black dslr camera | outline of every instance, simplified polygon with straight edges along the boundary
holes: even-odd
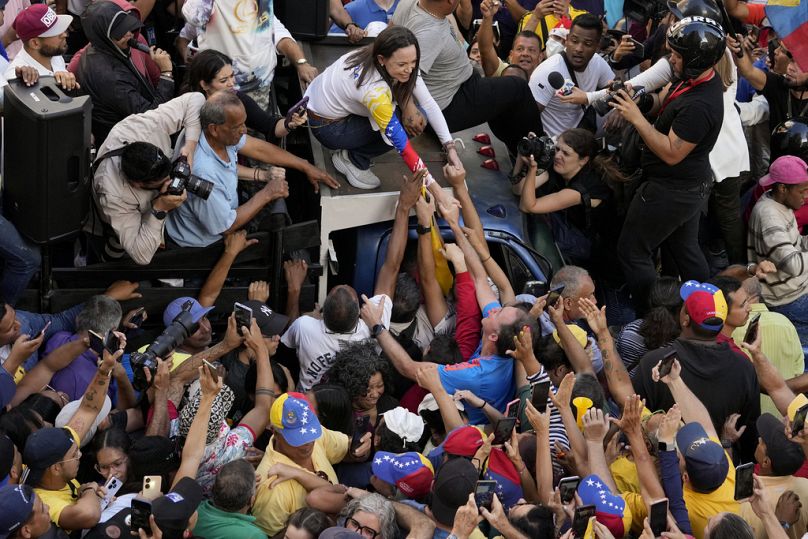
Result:
[[[190,300],[183,304],[182,309],[170,324],[144,352],[136,352],[132,354],[130,360],[134,374],[133,383],[134,390],[143,391],[149,387],[149,382],[146,377],[143,367],[148,368],[153,380],[157,369],[157,357],[164,358],[199,328],[199,324],[194,322],[190,311],[193,304]]]
[[[526,157],[528,157],[532,155],[539,169],[545,170],[552,164],[555,152],[555,145],[552,139],[547,136],[538,136],[531,134],[519,140],[517,147],[517,154]]]
[[[187,157],[181,156],[173,164],[170,173],[170,182],[167,188],[167,194],[180,196],[185,189],[206,201],[213,189],[213,182],[203,179],[191,174],[191,168],[187,161]]]

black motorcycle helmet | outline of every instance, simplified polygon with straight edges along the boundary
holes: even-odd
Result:
[[[725,33],[719,24],[714,20],[699,16],[691,16],[683,19],[676,23],[668,30],[667,41],[670,49],[682,56],[684,65],[682,79],[688,80],[696,78],[703,72],[716,64],[725,53],[726,47]]]
[[[771,157],[772,162],[779,157],[786,155],[791,155],[799,157],[804,160],[808,160],[808,118],[804,117],[796,117],[785,121],[776,126],[772,133],[770,145]]]
[[[711,19],[717,22],[722,21],[722,15],[714,0],[668,0],[667,5],[672,14],[679,20],[688,17],[699,16]]]

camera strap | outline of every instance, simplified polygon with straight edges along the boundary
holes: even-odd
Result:
[[[124,151],[125,145],[117,149],[113,150],[106,153],[99,157],[92,163],[91,168],[91,176],[94,176],[97,169],[103,160],[108,158],[122,155],[123,151]]]
[[[571,79],[573,83],[576,87],[580,88],[575,73],[575,71],[568,58],[565,50],[560,53],[565,64]],[[582,104],[581,106],[582,110],[586,111],[587,105]]]
[[[708,77],[696,80],[681,81],[674,90],[668,93],[658,113],[659,117],[665,109],[673,100],[696,87],[713,79],[715,75],[715,71],[713,70]]]

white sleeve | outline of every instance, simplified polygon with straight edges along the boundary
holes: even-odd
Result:
[[[286,346],[293,349],[297,349],[299,345],[299,335],[302,316],[294,321],[284,333],[281,338],[281,342]]]
[[[274,18],[274,23],[273,42],[276,47],[279,42],[284,39],[288,38],[294,40],[293,36],[291,34],[279,18],[276,15]]]
[[[742,125],[745,127],[754,126],[767,120],[769,115],[769,105],[767,99],[762,95],[755,95],[751,102],[737,102],[734,104],[738,107]]]
[[[413,94],[419,104],[426,114],[429,123],[437,135],[442,144],[452,141],[452,137],[445,119],[440,108],[432,97],[423,81],[422,77],[418,76]]]
[[[671,81],[672,77],[672,70],[667,58],[661,58],[648,69],[627,81],[632,87],[643,86],[648,93],[655,91]],[[608,92],[607,88],[593,92],[587,92],[588,103],[590,104],[606,96]]]
[[[377,305],[378,305],[380,301],[384,301],[384,308],[381,322],[384,327],[389,329],[390,322],[391,318],[392,308],[392,301],[388,296],[384,294],[380,294],[370,298],[370,301]]]
[[[531,92],[536,102],[543,106],[547,105],[554,95],[555,91],[550,85],[548,81],[549,69],[542,69],[542,64],[536,68],[530,78],[529,84]]]

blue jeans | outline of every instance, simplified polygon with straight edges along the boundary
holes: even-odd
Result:
[[[350,114],[348,117],[329,123],[309,117],[309,124],[316,139],[324,146],[332,150],[347,150],[351,161],[356,167],[362,170],[369,169],[371,159],[389,151],[393,148],[384,141],[379,131],[373,130],[369,118]]]
[[[780,313],[787,317],[795,327],[799,336],[803,348],[808,347],[808,294],[805,294],[790,303],[781,306],[771,307],[772,311]]]
[[[40,268],[41,263],[40,252],[37,246],[22,238],[12,223],[0,215],[0,257],[3,261],[2,272],[2,278],[0,278],[0,300],[13,306],[24,291],[33,276]]]

